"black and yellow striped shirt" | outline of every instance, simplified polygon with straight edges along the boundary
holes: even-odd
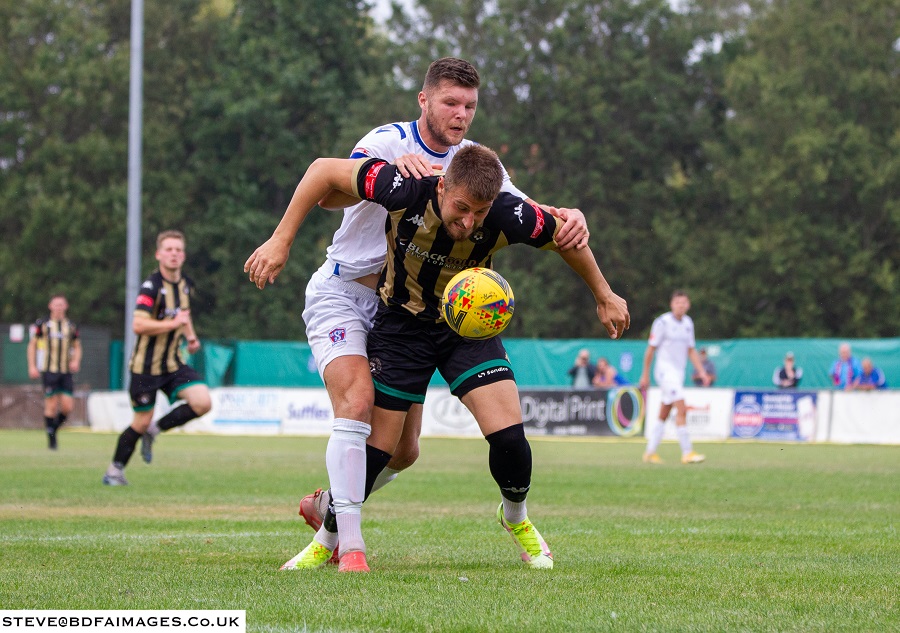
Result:
[[[49,318],[45,320],[41,319],[35,322],[35,338],[39,340],[43,339],[45,347],[38,356],[38,367],[40,372],[59,373],[70,373],[69,363],[72,356],[71,352],[74,341],[79,338],[78,330],[75,324],[68,319],[54,320]]]
[[[382,300],[389,306],[404,309],[420,318],[437,321],[443,319],[439,306],[443,291],[450,279],[462,270],[477,266],[490,268],[493,253],[511,244],[519,243],[545,249],[556,249],[555,236],[562,222],[549,213],[508,192],[501,192],[490,208],[481,227],[466,241],[455,241],[443,227],[436,191],[439,175],[420,179],[402,177],[396,167],[380,159],[359,159],[353,174],[354,194],[363,199],[374,201],[389,211],[386,226],[388,252],[379,287]]]
[[[160,321],[173,319],[180,311],[190,309],[190,299],[195,287],[189,278],[182,276],[181,280],[176,283],[165,280],[158,270],[142,283],[136,302],[134,315],[147,314],[152,319]],[[175,330],[155,335],[138,335],[129,365],[130,371],[136,374],[160,375],[177,371],[184,364],[180,350],[181,340],[185,335],[183,326]]]

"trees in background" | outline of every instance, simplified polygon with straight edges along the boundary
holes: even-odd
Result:
[[[398,11],[381,30],[366,14],[367,3],[355,0],[180,1],[147,6],[145,52],[143,256],[146,271],[152,267],[153,237],[161,228],[180,228],[188,234],[188,270],[202,291],[196,318],[203,335],[234,338],[303,338],[302,299],[305,282],[321,261],[340,216],[324,210],[310,214],[279,283],[261,293],[242,274],[243,260],[272,232],[305,168],[318,155],[348,156],[356,139],[378,123],[418,117],[415,95],[431,59],[454,54],[474,61],[483,77],[479,111],[470,137],[497,149],[517,185],[538,201],[582,208],[591,224],[593,251],[614,288],[630,301],[633,337],[642,335],[676,286],[690,290],[702,337],[775,336],[892,336],[900,325],[900,212],[896,8],[890,0],[839,2],[698,0],[676,6],[664,0],[502,0],[495,2],[420,0],[413,16]],[[43,310],[49,292],[66,291],[79,320],[119,329],[123,320],[129,11],[129,0],[35,0],[25,3],[0,2],[0,223],[6,240],[0,252],[0,320],[27,321]],[[520,306],[509,335],[553,337],[602,336],[589,295],[558,257],[508,249],[497,258],[497,268],[512,282]]]

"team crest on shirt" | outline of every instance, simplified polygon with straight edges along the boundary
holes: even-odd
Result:
[[[332,347],[346,343],[346,329],[342,327],[332,329],[329,333],[329,337],[332,343]]]
[[[482,226],[477,229],[472,235],[469,239],[473,242],[477,244],[481,243],[487,240],[491,236],[488,230]]]

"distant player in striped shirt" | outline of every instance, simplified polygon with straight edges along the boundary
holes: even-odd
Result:
[[[200,344],[191,319],[190,302],[194,289],[193,282],[181,272],[186,258],[184,234],[171,230],[158,234],[156,256],[160,267],[142,283],[135,305],[132,326],[137,338],[130,362],[131,377],[129,390],[134,417],[132,423],[119,436],[112,462],[103,477],[103,485],[119,486],[128,485],[123,471],[136,449],[138,440],[142,440],[142,458],[149,464],[152,458],[151,446],[157,434],[182,425],[208,412],[212,406],[208,388],[198,373],[183,361],[180,348],[183,340],[187,342],[187,351],[192,354],[199,350]],[[185,401],[156,421],[152,421],[158,391],[162,391],[173,402],[181,400]]]
[[[73,410],[73,374],[79,372],[82,352],[77,326],[67,318],[68,303],[65,295],[57,294],[52,297],[48,305],[50,313],[49,318],[38,320],[33,327],[33,335],[30,340],[26,351],[30,378],[34,379],[41,378],[44,391],[44,405],[45,427],[48,439],[48,449],[57,450],[57,430],[61,427]],[[42,348],[37,350],[39,342]]]

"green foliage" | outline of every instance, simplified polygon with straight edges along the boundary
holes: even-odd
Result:
[[[398,5],[384,29],[370,20],[363,0],[261,1],[179,0],[145,6],[143,237],[144,273],[152,269],[154,237],[161,229],[178,228],[188,233],[188,272],[202,292],[194,315],[202,336],[303,339],[302,294],[308,277],[319,265],[341,215],[317,210],[308,217],[277,286],[260,293],[242,275],[243,261],[272,233],[308,163],[320,155],[347,156],[356,140],[377,124],[418,117],[415,96],[428,64],[436,57],[455,54],[475,62],[484,80],[471,137],[497,150],[518,187],[540,202],[583,209],[592,230],[591,248],[614,289],[630,301],[633,338],[644,335],[676,286],[691,292],[699,335],[705,338],[755,336],[892,336],[900,329],[900,145],[895,2],[882,0],[856,2],[696,0],[674,5],[664,0],[507,0],[495,2],[420,0],[410,16]],[[6,239],[0,254],[0,321],[29,321],[42,312],[50,292],[67,292],[77,321],[119,329],[123,323],[130,2],[126,0],[35,0],[25,3],[0,0],[0,226]],[[501,253],[496,264],[513,285],[521,308],[509,334],[548,337],[604,336],[583,283],[556,257],[520,248]]]
[[[782,330],[790,321],[808,335],[894,335],[900,325],[900,270],[900,226],[897,221],[900,135],[896,130],[900,96],[897,83],[896,4],[887,0],[871,0],[849,4],[806,1],[776,2],[748,27],[746,51],[728,67],[725,90],[732,110],[723,137],[712,150],[718,181],[731,197],[723,221],[733,240],[719,240],[713,251],[724,275],[737,281],[731,300],[737,313],[730,336],[756,336]]]

